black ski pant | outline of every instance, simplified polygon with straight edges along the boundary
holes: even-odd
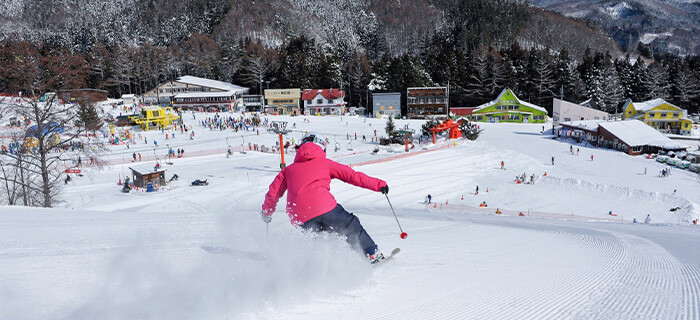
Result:
[[[377,251],[377,245],[367,233],[356,216],[351,213],[346,211],[339,203],[334,209],[324,214],[311,219],[301,225],[303,229],[315,232],[327,232],[334,233],[345,236],[347,242],[356,250],[372,255]]]

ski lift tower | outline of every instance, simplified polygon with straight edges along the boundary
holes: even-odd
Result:
[[[288,129],[286,131],[287,121],[272,121],[270,125],[270,129],[267,131],[273,131],[279,135],[280,152],[281,158],[280,169],[284,169],[286,166],[284,155],[285,152],[284,147],[283,135],[288,134]]]

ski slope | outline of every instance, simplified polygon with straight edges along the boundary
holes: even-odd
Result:
[[[210,131],[196,124],[208,114],[186,114],[184,119],[197,132],[194,141],[179,133],[167,142],[161,132],[140,133],[150,141],[157,140],[159,147],[143,143],[115,146],[105,158],[114,164],[103,169],[89,168],[65,187],[57,209],[0,207],[0,319],[195,319],[605,319],[700,319],[700,229],[689,222],[700,217],[700,177],[691,172],[674,169],[668,179],[657,176],[664,165],[611,150],[572,145],[581,150],[578,156],[569,153],[570,142],[552,140],[539,125],[486,124],[478,141],[443,141],[405,153],[400,146],[384,147],[374,156],[371,136],[383,134],[385,120],[346,117],[268,118],[297,124],[290,136],[298,140],[306,130],[325,134],[332,142],[327,156],[389,182],[389,196],[408,239],[400,240],[398,227],[383,195],[334,181],[330,187],[338,202],[357,216],[385,254],[400,246],[402,251],[388,263],[372,266],[346,246],[343,240],[327,234],[307,234],[291,227],[280,204],[268,231],[258,215],[268,185],[279,170],[279,155],[248,151],[225,158],[226,147],[249,143],[273,145],[277,135],[261,132]],[[117,181],[127,173],[133,151],[164,160],[167,147],[187,149],[186,156],[166,166],[166,177],[176,174],[181,178],[155,193],[121,193]],[[515,184],[514,176],[535,174],[535,184]],[[396,121],[419,131],[422,121]],[[189,186],[193,179],[209,179],[206,187]],[[632,219],[643,220],[649,213],[652,224],[632,224]],[[422,200],[429,192],[436,203],[426,206]],[[484,200],[488,208],[477,207]]]

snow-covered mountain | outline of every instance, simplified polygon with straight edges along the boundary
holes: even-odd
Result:
[[[570,17],[588,19],[602,26],[618,43],[622,48],[631,51],[638,50],[643,54],[648,54],[650,50],[665,52],[670,52],[683,55],[692,54],[700,54],[700,21],[697,17],[700,13],[700,2],[687,0],[628,0],[624,1],[598,0],[593,1],[575,0],[529,0],[527,1],[541,7],[559,12]]]
[[[186,40],[196,33],[211,37],[218,43],[248,38],[257,39],[266,45],[277,46],[289,37],[307,36],[326,48],[336,49],[346,55],[366,50],[374,60],[387,52],[392,55],[415,54],[419,52],[424,42],[449,22],[451,10],[465,5],[459,0],[408,0],[402,1],[380,0],[274,0],[264,1],[244,0],[238,1],[216,0],[171,0],[149,1],[121,0],[114,1],[96,0],[64,0],[58,1],[11,0],[0,3],[0,40],[7,38],[25,40],[34,43],[48,43],[86,52],[98,43],[108,46],[139,45],[146,43],[161,47],[166,47]],[[526,46],[537,45],[558,50],[564,47],[573,52],[583,52],[586,46],[601,51],[618,51],[597,29],[571,19],[554,17],[532,9],[530,22],[523,22],[525,31],[517,38]],[[570,39],[585,39],[582,49],[572,48]],[[486,15],[496,18],[504,13],[494,9]],[[554,34],[556,30],[564,30],[560,36]],[[488,33],[497,31],[487,29],[480,32]],[[582,45],[580,41],[573,46]]]

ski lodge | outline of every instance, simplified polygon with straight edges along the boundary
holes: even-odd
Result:
[[[553,98],[553,125],[556,127],[561,122],[581,121],[588,120],[610,120],[610,116],[607,112],[595,109],[591,105],[592,101],[590,99],[578,104],[573,103],[555,98]]]
[[[655,99],[642,102],[634,102],[629,98],[623,107],[624,112],[623,119],[636,119],[642,121],[648,125],[662,132],[667,133],[686,135],[690,134],[692,122],[689,118],[686,110],[667,102],[662,99]]]
[[[653,128],[638,120],[616,121],[590,120],[566,122],[560,123],[560,127],[558,135],[573,139],[578,142],[587,142],[596,146],[619,150],[630,155],[639,155],[643,153],[657,153],[661,150],[666,151],[685,151],[688,147],[681,143],[672,140]]]
[[[149,104],[155,104],[169,106],[182,110],[221,111],[230,111],[236,109],[242,102],[239,101],[241,96],[250,92],[248,88],[225,82],[209,79],[191,76],[182,76],[176,80],[164,83],[149,91],[143,95],[143,102]]]
[[[397,92],[390,92],[388,93],[372,93],[373,107],[373,117],[378,118],[382,118],[383,116],[394,117],[401,117],[401,93]]]
[[[264,89],[264,98],[266,102],[264,107],[264,111],[271,114],[286,115],[300,115],[300,105],[301,89],[297,88],[289,88],[285,89]]]
[[[478,122],[490,122],[494,123],[501,122],[530,123],[544,123],[546,119],[547,113],[546,109],[528,102],[519,99],[509,88],[504,88],[496,99],[476,107],[471,113],[471,120]]]
[[[424,118],[430,116],[445,117],[449,117],[449,92],[447,87],[409,87],[407,90],[407,116],[410,118]]]
[[[345,95],[345,91],[343,90],[331,88],[332,89],[304,89],[302,93],[302,98],[304,105],[304,113],[307,115],[343,115],[346,102],[344,101]]]

